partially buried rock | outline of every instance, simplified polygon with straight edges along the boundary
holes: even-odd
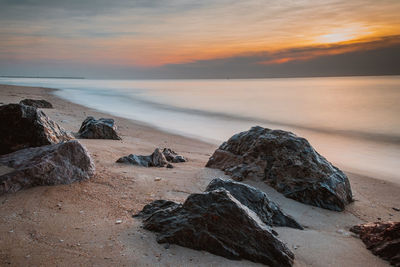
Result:
[[[121,139],[118,135],[116,131],[116,127],[113,119],[101,118],[97,121],[94,117],[88,116],[83,122],[79,130],[78,134],[77,134],[79,138],[90,139],[108,139],[119,140]]]
[[[242,204],[225,189],[219,189],[208,192],[190,195],[183,204],[167,201],[156,201],[146,206],[139,215],[144,217],[144,228],[158,233],[157,239],[158,243],[171,243],[199,250],[205,250],[217,255],[236,260],[245,259],[266,264],[270,266],[289,266],[293,264],[294,255],[273,233],[271,228],[264,224],[253,211]]]
[[[48,185],[70,184],[70,183],[87,179],[93,175],[95,170],[94,164],[86,149],[76,140],[72,140],[64,143],[20,150],[16,152],[0,156],[0,166],[6,166],[9,170],[0,176],[0,195],[9,192],[14,192],[35,186]]]
[[[175,163],[186,162],[186,160],[183,156],[179,155],[174,151],[168,148],[164,148],[162,152],[164,155],[167,161],[170,162]]]
[[[168,163],[164,155],[160,150],[159,148],[156,148],[154,152],[150,155],[146,156],[140,155],[135,155],[131,154],[120,158],[115,162],[120,163],[127,163],[144,167],[163,167],[167,165]]]
[[[168,162],[176,163],[180,162],[184,162],[186,161],[184,157],[177,154],[169,148],[164,148],[162,152],[159,148],[156,148],[152,154],[147,156],[130,154],[130,155],[119,158],[116,162],[121,163],[127,163],[144,167],[162,167],[166,166],[168,168],[173,168],[173,165]]]
[[[244,205],[257,214],[260,219],[266,224],[270,226],[285,226],[300,229],[304,228],[293,218],[291,216],[284,213],[277,204],[270,200],[267,194],[255,188],[248,185],[230,180],[225,180],[218,178],[212,180],[208,186],[207,185],[206,191],[211,191],[222,188],[230,192],[232,196],[238,200]]]
[[[23,100],[21,100],[20,103],[21,104],[38,108],[53,108],[52,104],[49,102],[45,100],[26,99],[25,99]]]
[[[400,222],[378,222],[374,223],[367,223],[354,226],[349,230],[359,235],[361,239],[372,253],[388,261],[395,266],[400,266]]]
[[[53,144],[55,144],[72,139],[73,137],[66,133],[64,129],[45,115],[42,111],[30,106],[19,104],[9,104],[7,105],[0,106],[0,121],[1,125],[0,138],[0,154],[5,154],[29,147],[35,147]]]
[[[317,152],[313,148],[306,139],[299,137],[292,133],[280,130],[272,130],[257,126],[233,136],[216,150],[209,160],[206,167],[219,168],[236,180],[250,179],[263,180],[287,197],[301,202],[319,207],[337,211],[342,211],[352,200],[352,194],[349,181],[346,175]]]

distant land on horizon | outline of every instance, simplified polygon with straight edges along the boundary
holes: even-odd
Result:
[[[66,76],[65,77],[61,76],[38,76],[32,76],[14,75],[1,75],[0,78],[29,78],[52,79],[85,79],[84,77],[80,77]]]
[[[146,78],[119,78],[122,80],[175,80],[193,80],[191,79],[206,80],[208,79],[213,80],[224,80],[247,79],[276,79],[285,78],[289,79],[302,78],[331,78],[338,77],[336,78],[345,77],[369,77],[400,76],[400,74],[385,74],[381,75],[343,75],[339,76],[335,75],[329,76],[298,76],[276,77],[269,77],[247,78],[237,78],[233,77],[219,78]],[[26,76],[6,76],[8,75],[1,76],[0,74],[0,78],[20,78],[43,79],[75,79],[79,80],[102,79],[106,79],[100,77],[96,78],[80,77],[56,77]],[[109,80],[119,80],[116,78],[106,78]]]

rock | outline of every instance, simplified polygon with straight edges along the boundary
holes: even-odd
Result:
[[[205,250],[217,255],[236,260],[245,259],[266,264],[270,266],[292,266],[294,257],[293,253],[272,233],[271,229],[260,220],[255,213],[242,204],[225,189],[219,189],[199,194],[191,194],[182,205],[169,201],[156,201],[145,206],[143,210],[139,215],[144,217],[143,225],[145,229],[157,232],[157,241],[161,243],[176,244],[198,250]]]
[[[85,148],[76,140],[72,140],[64,143],[20,150],[12,153],[0,156],[0,166],[6,166],[12,170],[0,176],[0,195],[9,192],[16,192],[22,189],[44,185],[55,185],[66,184],[87,179],[93,176],[95,169],[93,161]]]
[[[0,106],[0,121],[1,125],[0,138],[0,155],[10,153],[22,149],[30,147],[37,147],[46,145],[55,144],[72,139],[73,137],[66,133],[64,129],[45,115],[42,111],[30,106],[19,104],[10,104],[6,105]]]
[[[106,139],[121,140],[121,139],[116,132],[116,127],[113,119],[99,118],[101,119],[97,120],[93,117],[89,116],[83,122],[77,134],[79,138],[90,139]]]
[[[250,179],[263,180],[287,197],[304,203],[331,210],[342,211],[352,200],[352,194],[349,181],[346,175],[314,150],[307,140],[292,133],[280,130],[272,130],[258,126],[252,128],[248,131],[237,134],[233,136],[216,150],[209,160],[206,167],[219,168],[236,180]]]
[[[140,166],[147,167],[162,167],[166,166],[168,168],[173,168],[173,165],[167,162],[173,162],[177,163],[186,161],[183,156],[178,155],[170,149],[164,148],[162,152],[159,148],[156,148],[152,154],[148,156],[130,154],[130,155],[119,158],[116,162],[121,163],[127,163]]]
[[[164,155],[161,152],[159,148],[156,148],[154,152],[152,154],[148,156],[136,155],[131,154],[120,158],[115,162],[120,163],[127,163],[140,166],[147,167],[163,167],[168,164],[167,160],[166,160]]]
[[[181,206],[181,204],[172,201],[164,200],[156,200],[151,203],[147,205],[137,214],[132,217],[141,217],[145,219],[149,217],[154,213],[160,210],[166,211],[171,210],[173,210]]]
[[[49,102],[45,100],[41,100],[27,99],[23,99],[25,100],[21,100],[20,103],[21,104],[34,107],[37,108],[53,108],[52,104]]]
[[[211,191],[222,188],[230,192],[230,194],[234,197],[244,205],[257,214],[257,215],[266,225],[273,226],[285,226],[300,229],[304,229],[295,219],[288,215],[283,212],[278,205],[271,201],[265,193],[255,188],[245,184],[228,180],[224,180],[217,178],[212,180],[208,186],[207,185],[206,191]]]
[[[163,167],[167,165],[168,163],[164,155],[160,150],[161,149],[156,148],[152,154],[151,157],[151,162],[153,166],[158,167]]]
[[[174,166],[172,164],[168,163],[166,167],[167,168],[174,168]]]
[[[164,155],[167,161],[170,162],[175,163],[186,162],[186,160],[183,156],[179,155],[175,152],[172,150],[168,148],[164,148],[162,152]]]
[[[400,222],[385,222],[367,223],[354,226],[349,230],[359,235],[361,239],[365,244],[367,248],[372,251],[372,253],[388,261],[395,266],[400,266]]]

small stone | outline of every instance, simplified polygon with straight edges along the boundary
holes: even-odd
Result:
[[[395,207],[392,207],[392,209],[396,211],[400,211],[400,209]]]
[[[170,248],[170,244],[168,243],[167,242],[164,246],[165,249],[169,249]]]
[[[151,155],[136,155],[132,154],[120,158],[115,162],[120,163],[127,163],[140,166],[147,167],[162,167],[173,168],[171,162],[175,163],[184,162],[186,161],[182,156],[178,155],[173,151],[165,147],[162,152],[160,148],[156,148]]]
[[[117,224],[121,224],[122,222],[121,218],[120,220],[119,218],[118,221],[117,219],[115,223]]]
[[[174,166],[172,164],[168,163],[166,167],[167,168],[174,168]]]
[[[337,234],[338,233],[346,237],[350,236],[352,234],[342,229],[338,229],[340,230],[337,230]]]
[[[121,140],[116,131],[116,127],[113,119],[105,118],[101,118],[97,121],[94,117],[88,116],[83,122],[79,130],[78,134],[79,138],[92,139],[106,139]]]
[[[157,177],[153,180],[156,181],[161,181],[161,178],[159,177]]]

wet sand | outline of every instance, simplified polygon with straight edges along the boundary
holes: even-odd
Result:
[[[155,235],[141,228],[141,221],[131,217],[146,204],[157,199],[167,199],[181,202],[191,193],[203,191],[210,180],[216,177],[227,177],[220,171],[203,167],[215,149],[216,145],[185,137],[166,133],[141,123],[105,114],[61,99],[51,94],[51,89],[31,87],[0,85],[0,100],[3,104],[16,103],[25,98],[44,99],[50,101],[55,108],[42,110],[69,132],[77,132],[81,123],[88,115],[96,117],[110,117],[115,119],[122,140],[80,140],[88,149],[96,164],[96,175],[90,180],[69,185],[33,188],[0,197],[0,265],[15,266],[201,266],[262,266],[248,261],[232,261],[209,253],[171,245],[168,250],[155,241]],[[400,212],[391,209],[400,205],[400,186],[389,182],[344,171],[350,179],[355,201],[340,213],[305,205],[284,197],[262,182],[247,182],[263,190],[288,213],[307,228],[303,231],[282,227],[275,228],[281,238],[295,254],[295,266],[388,266],[388,263],[370,253],[361,241],[348,232],[352,225],[366,221],[391,220],[400,221]],[[156,147],[169,147],[188,158],[188,162],[176,164],[174,169],[158,168],[144,168],[114,163],[117,158],[129,154],[150,154]],[[115,222],[122,219],[120,225]]]

